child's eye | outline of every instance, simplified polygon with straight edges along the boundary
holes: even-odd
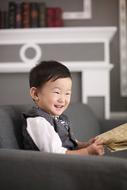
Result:
[[[66,93],[67,96],[72,94],[70,93]]]
[[[60,93],[56,91],[57,92],[53,92],[56,94],[60,94]]]

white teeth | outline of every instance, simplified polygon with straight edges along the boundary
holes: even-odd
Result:
[[[62,108],[64,106],[55,105],[56,108]]]

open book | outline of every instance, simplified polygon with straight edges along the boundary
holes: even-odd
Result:
[[[123,150],[127,149],[127,123],[123,124],[111,130],[101,134],[96,137],[97,141],[100,140],[98,141],[102,140],[107,147],[111,152]]]

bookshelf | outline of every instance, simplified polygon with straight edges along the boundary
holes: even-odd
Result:
[[[22,62],[12,63],[11,62],[3,63],[0,62],[0,73],[20,73],[29,72],[30,69],[37,64],[41,56],[41,50],[39,44],[70,44],[80,43],[78,44],[87,43],[104,43],[104,60],[100,62],[99,61],[85,62],[87,61],[67,62],[62,62],[73,72],[81,72],[82,80],[82,103],[88,103],[88,97],[99,97],[103,96],[105,100],[105,118],[109,119],[110,115],[110,72],[113,66],[110,62],[110,42],[118,28],[114,27],[65,27],[63,28],[47,28],[39,29],[41,28],[31,29],[32,28],[26,29],[6,29],[0,30],[0,45],[11,45],[15,44],[18,45],[22,45],[19,53],[21,58]],[[25,52],[29,48],[33,48],[36,52],[34,58],[30,59],[26,57]]]
[[[0,17],[2,12],[4,14],[2,14],[4,17],[4,23],[7,16],[8,18],[8,25],[6,22],[5,27],[15,28],[15,27],[18,28],[29,27],[28,20],[29,20],[28,16],[26,19],[26,11],[28,15],[28,11],[30,14],[29,16],[31,17],[32,15],[33,22],[31,23],[31,27],[36,27],[37,25],[37,20],[39,19],[43,24],[42,23],[43,26],[38,26],[41,27],[42,27],[45,25],[44,19],[45,21],[45,16],[46,8],[51,8],[54,14],[53,17],[56,15],[56,16],[59,21],[60,17],[62,20],[74,20],[81,19],[79,20],[86,19],[91,19],[92,15],[92,0],[82,0],[82,10],[78,11],[72,11],[74,12],[64,10],[63,6],[58,3],[58,6],[55,2],[50,5],[47,1],[43,1],[39,0],[37,2],[35,1],[30,0],[26,1],[16,0],[12,1],[6,0],[4,2],[0,2],[1,7],[0,8]],[[16,21],[16,25],[14,26],[14,21]],[[53,11],[54,8],[58,9],[57,10]],[[60,24],[59,22],[59,24],[57,23],[59,26]],[[25,21],[25,24],[23,24],[24,22]],[[39,16],[40,18],[37,17]],[[9,14],[9,18],[8,16]],[[25,16],[25,20],[24,19]],[[21,23],[22,21],[22,25]],[[26,23],[27,21],[27,25]],[[1,22],[0,24],[1,26]]]

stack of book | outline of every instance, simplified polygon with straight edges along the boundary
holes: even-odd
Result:
[[[62,13],[62,9],[58,7],[52,7],[48,8],[44,2],[39,3],[35,2],[26,2],[18,3],[10,1],[8,5],[8,11],[4,11],[0,10],[0,28],[29,28],[48,27],[62,27],[63,25]]]

